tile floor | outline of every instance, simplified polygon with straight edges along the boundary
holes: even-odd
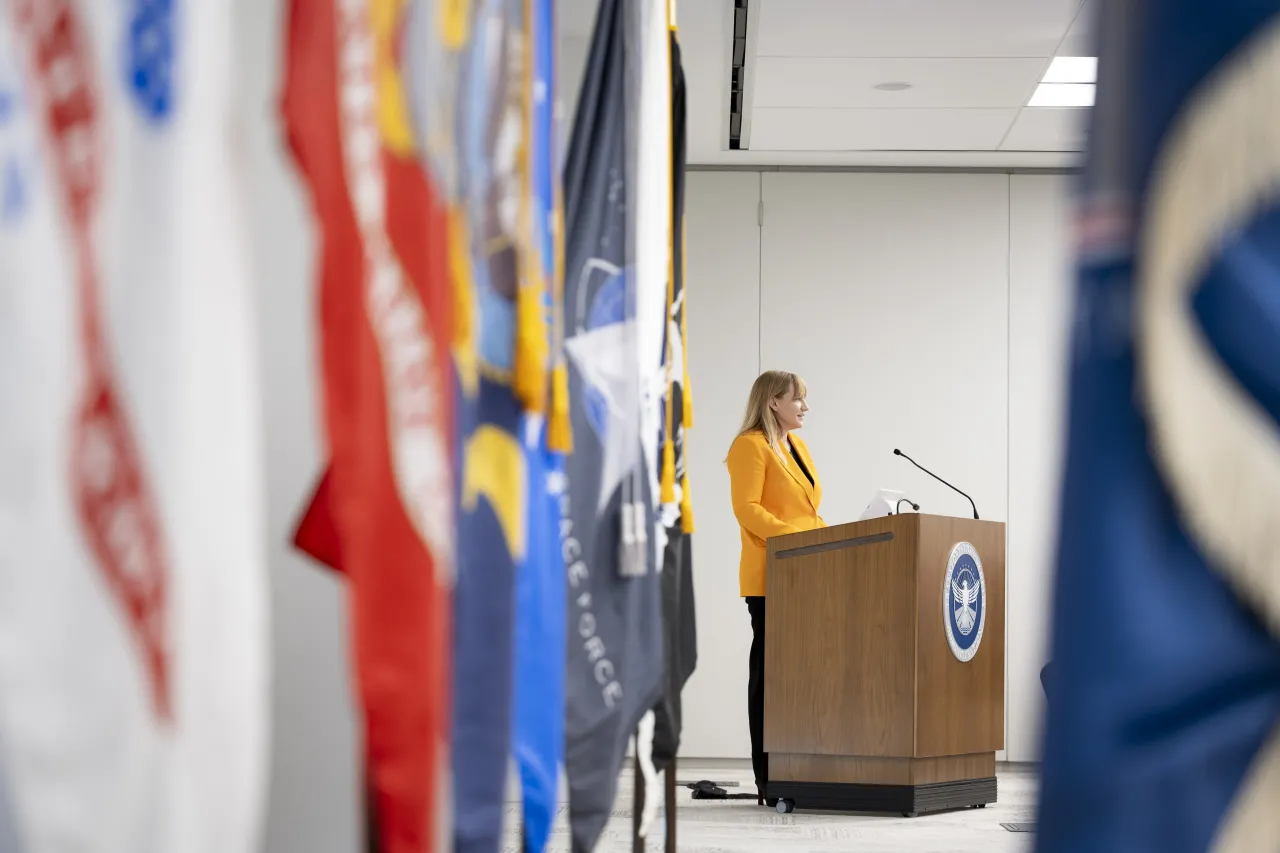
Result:
[[[1033,822],[1036,784],[1035,768],[1022,765],[1000,765],[998,769],[999,802],[984,808],[910,818],[813,812],[784,815],[756,805],[755,800],[694,801],[686,789],[679,790],[677,838],[680,853],[832,853],[839,850],[866,853],[1022,853],[1031,849],[1033,834],[1007,832],[1000,823]],[[624,771],[613,815],[595,853],[630,853],[632,785],[630,769]],[[749,765],[680,765],[680,780],[738,781],[741,786],[729,792],[754,790]],[[566,806],[562,804],[548,853],[570,853]],[[663,817],[659,813],[646,853],[662,853]],[[519,853],[518,834],[511,829],[503,847],[504,853]],[[513,802],[508,811],[515,815],[519,809]]]

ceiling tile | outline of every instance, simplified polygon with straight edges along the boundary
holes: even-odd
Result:
[[[688,89],[688,109],[689,149],[691,160],[705,162],[727,148],[730,63],[728,49],[731,42],[732,20],[732,3],[711,2],[707,0],[688,0],[680,4],[678,13],[679,35]]]
[[[1026,108],[1021,111],[1000,148],[1003,151],[1084,151],[1086,142],[1086,122],[1089,110],[1080,108]]]
[[[1026,104],[1049,60],[1037,58],[993,59],[989,58],[933,59],[776,58],[766,57],[756,59],[753,107],[832,107],[899,108],[1018,108]],[[880,91],[873,86],[888,82],[909,82],[913,87],[903,91]]]
[[[1017,109],[963,110],[881,109],[792,109],[758,108],[754,111],[750,147],[754,151],[932,150],[995,150],[1017,115]]]
[[[1097,56],[1097,49],[1093,38],[1094,20],[1097,13],[1097,4],[1092,0],[1087,0],[1058,49],[1057,54],[1065,56]]]
[[[752,0],[750,8],[760,14],[756,56],[870,57],[1050,57],[1075,18],[1082,0]]]

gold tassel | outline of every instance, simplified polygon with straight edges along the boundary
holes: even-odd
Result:
[[[547,428],[548,447],[554,451],[569,455],[573,450],[573,441],[569,401],[568,375],[567,368],[563,363],[555,367],[552,378],[552,389],[551,410]]]
[[[525,28],[522,70],[522,88],[523,138],[516,153],[517,169],[521,182],[517,255],[518,283],[516,297],[516,321],[513,363],[513,390],[525,411],[541,415],[546,412],[549,355],[548,328],[544,304],[546,285],[537,248],[538,240],[533,233],[533,208],[532,187],[529,179],[534,155],[533,124],[533,57],[532,25]],[[526,21],[531,20],[531,2],[523,0]]]
[[[663,463],[661,483],[660,503],[667,504],[675,502],[675,459],[674,444],[669,434],[663,446]]]
[[[690,492],[687,471],[682,479],[681,517],[682,531],[686,534],[692,534],[694,531],[694,525]]]
[[[470,258],[470,242],[464,217],[460,210],[451,206],[447,218],[447,230],[450,270],[453,281],[454,337],[453,346],[454,360],[462,390],[469,395],[474,395],[478,389],[478,370],[476,352],[476,312]]]
[[[437,6],[438,22],[443,41],[448,49],[456,51],[461,50],[466,44],[469,38],[470,0],[443,0]]]
[[[514,362],[514,390],[527,412],[542,413],[546,412],[547,382],[546,366],[549,354],[547,337],[548,331],[543,311],[541,286],[521,286],[517,293],[516,320],[516,346]]]
[[[553,247],[553,279],[550,285],[552,296],[552,329],[550,338],[554,351],[554,365],[552,374],[551,407],[548,423],[548,447],[565,455],[573,452],[573,437],[571,415],[568,370],[564,360],[564,242],[562,205],[558,180],[553,186],[554,200],[552,212]]]

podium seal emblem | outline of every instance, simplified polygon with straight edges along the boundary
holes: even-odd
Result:
[[[968,662],[975,656],[980,645],[985,625],[986,609],[986,586],[981,560],[974,546],[968,542],[959,542],[950,552],[943,587],[943,618],[947,640],[953,654],[959,661]]]

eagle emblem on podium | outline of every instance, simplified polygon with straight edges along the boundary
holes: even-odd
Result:
[[[971,543],[962,542],[955,545],[949,554],[943,587],[943,618],[946,636],[951,651],[958,660],[967,662],[975,656],[980,645],[986,617],[986,593],[985,578],[979,554]]]

